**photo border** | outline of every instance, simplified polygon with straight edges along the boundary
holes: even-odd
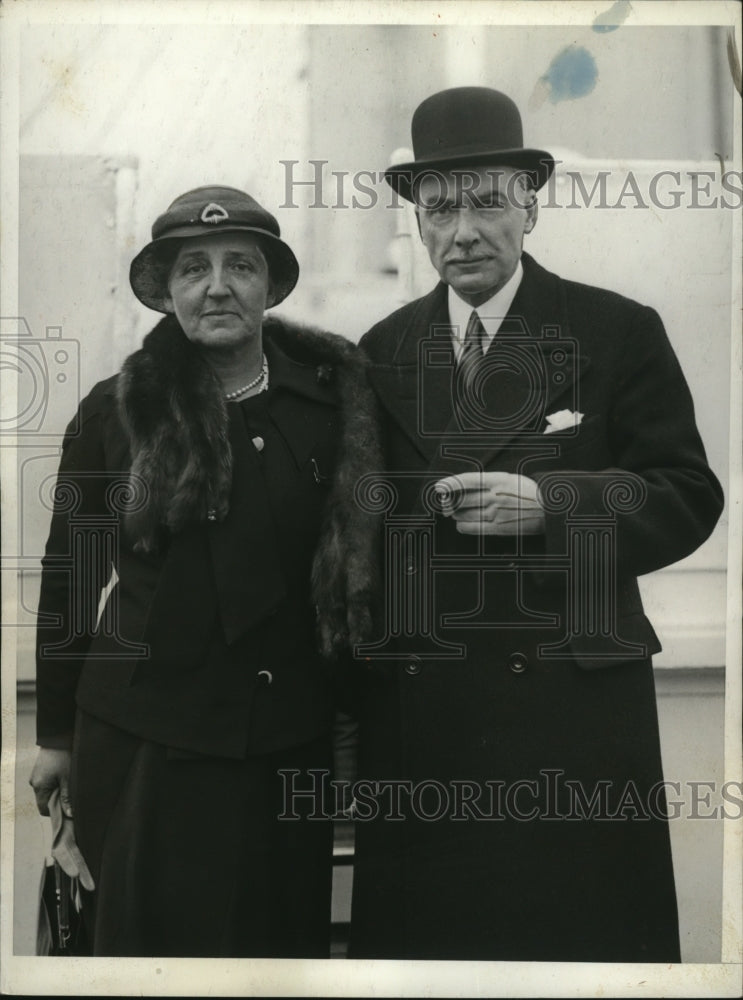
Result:
[[[741,821],[724,819],[724,853],[722,962],[716,964],[667,966],[570,963],[364,961],[360,960],[72,959],[41,959],[12,955],[13,907],[15,724],[15,630],[3,628],[2,839],[0,843],[0,948],[2,955],[0,987],[4,993],[87,995],[356,996],[595,996],[599,990],[614,996],[739,996],[742,982],[743,938],[741,840]],[[194,0],[186,4],[169,0],[60,0],[5,0],[0,11],[0,52],[2,75],[0,102],[0,179],[2,206],[0,314],[18,316],[19,35],[23,25],[56,23],[199,24],[207,14],[211,24],[254,23],[459,25],[464,24],[588,24],[611,7],[611,3],[498,2],[494,0],[438,3],[371,0],[364,4],[317,0],[305,3],[276,0]],[[743,408],[741,330],[741,216],[738,211],[733,222],[730,417],[730,495],[726,498],[729,516],[725,726],[725,781],[741,781],[741,592],[743,508],[741,434]],[[742,52],[740,6],[726,2],[674,3],[634,0],[625,24],[728,25],[734,29],[738,52]],[[0,449],[4,504],[11,505],[18,486],[10,449]],[[741,168],[741,104],[735,100],[734,168]],[[14,551],[14,526],[7,516],[2,521],[3,552]],[[4,580],[3,616],[16,605],[15,589]],[[13,380],[3,381],[3,406],[13,406]]]

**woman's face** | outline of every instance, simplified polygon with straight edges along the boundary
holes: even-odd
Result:
[[[264,310],[273,303],[273,294],[267,262],[257,238],[248,233],[228,232],[216,235],[190,238],[183,241],[170,273],[165,303],[169,311],[174,313],[189,340],[205,347],[221,349],[235,347],[260,335]]]

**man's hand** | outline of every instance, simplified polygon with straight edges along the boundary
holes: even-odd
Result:
[[[463,534],[530,535],[543,533],[545,526],[543,509],[540,502],[537,483],[526,476],[502,472],[467,472],[445,478],[436,483],[435,490],[440,497],[443,515],[454,517],[458,531]]]
[[[72,818],[72,809],[69,793],[69,779],[71,763],[71,750],[45,748],[41,747],[39,751],[29,781],[34,790],[37,807],[41,815],[49,816],[49,800],[54,790],[58,788],[60,793],[60,801],[63,813],[68,817]]]

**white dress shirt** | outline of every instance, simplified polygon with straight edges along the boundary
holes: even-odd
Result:
[[[519,259],[514,273],[504,286],[489,299],[475,308],[485,330],[483,353],[487,351],[498,332],[503,320],[509,311],[523,276],[523,267]],[[450,285],[448,291],[448,302],[449,318],[452,328],[452,339],[457,360],[461,357],[467,327],[474,308],[458,296]]]

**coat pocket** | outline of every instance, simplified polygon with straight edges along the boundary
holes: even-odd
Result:
[[[559,454],[563,455],[572,451],[591,445],[605,435],[605,428],[599,414],[583,419],[580,424],[560,431],[541,435],[546,444],[554,444],[559,445]]]
[[[662,646],[650,622],[643,612],[626,615],[619,616],[612,634],[606,637],[606,648],[593,650],[585,655],[580,655],[579,640],[572,643],[576,664],[587,671],[647,660],[653,655],[661,651]],[[621,651],[624,645],[626,652]]]

